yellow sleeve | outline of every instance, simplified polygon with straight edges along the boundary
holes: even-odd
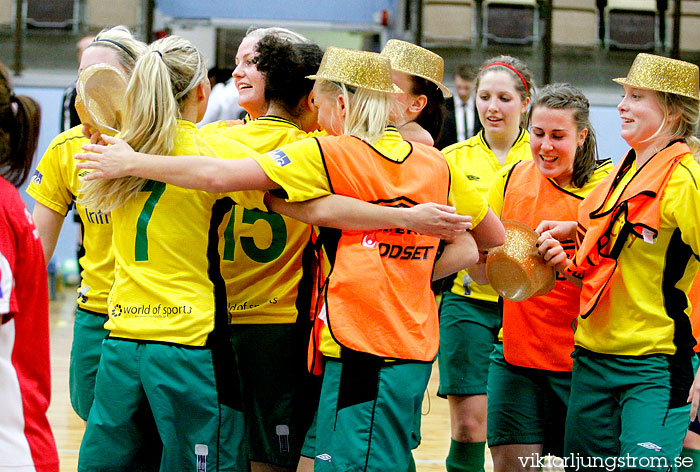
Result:
[[[63,215],[67,213],[79,188],[80,183],[78,179],[73,157],[75,153],[81,152],[81,145],[89,142],[76,127],[58,135],[50,144],[30,181],[27,193],[38,202],[51,209]]]
[[[465,173],[458,169],[450,159],[446,159],[450,170],[451,183],[450,184],[450,195],[448,199],[448,203],[456,207],[459,214],[472,216],[472,227],[476,227],[481,222],[488,212],[488,205],[486,201],[479,192],[466,177]]]
[[[216,134],[204,134],[207,144],[212,147],[216,156],[223,159],[240,159],[253,157],[259,155],[256,151],[236,141],[224,138]],[[239,205],[246,208],[267,211],[267,208],[264,203],[264,196],[265,192],[257,190],[251,190],[247,191],[243,191],[224,193],[218,194],[220,198],[229,197]]]
[[[209,134],[216,135],[224,131],[228,128],[224,121],[217,121],[205,125],[200,128],[199,127],[199,131],[204,134]]]
[[[512,164],[499,170],[493,180],[489,189],[488,198],[488,202],[490,207],[500,219],[502,213],[505,193],[505,188],[509,173],[513,166]]]
[[[331,194],[330,184],[324,166],[321,152],[318,141],[312,138],[308,138],[281,147],[268,153],[253,157],[262,168],[269,178],[279,185],[287,193],[287,200],[291,202],[308,200]]]
[[[700,254],[700,190],[698,186],[700,182],[700,166],[694,160],[691,155],[686,155],[675,170],[667,185],[662,202],[662,223],[666,221],[680,229],[683,242],[690,246],[696,257]]]

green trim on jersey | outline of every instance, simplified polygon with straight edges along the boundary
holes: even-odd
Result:
[[[236,205],[224,215],[222,274],[226,282],[228,316],[230,324],[281,324],[294,323],[299,312],[309,313],[310,292],[304,289],[306,269],[303,254],[311,235],[311,226],[284,215]],[[283,118],[271,116],[264,116],[240,126],[228,127],[221,124],[214,124],[204,127],[205,132],[237,141],[260,153],[269,152],[283,145],[304,139],[308,135],[295,124]]]
[[[220,250],[223,229],[222,220],[226,199],[231,199],[253,208],[263,208],[262,192],[239,192],[228,194],[202,192],[149,181],[144,191],[136,193],[123,205],[112,212],[116,230],[113,237],[115,257],[115,282],[109,297],[109,319],[105,327],[110,330],[110,337],[205,347],[214,328],[226,325],[225,299],[220,267]],[[171,159],[177,159],[178,155],[204,155],[225,158],[250,156],[254,151],[230,140],[200,133],[192,123],[180,120]]]

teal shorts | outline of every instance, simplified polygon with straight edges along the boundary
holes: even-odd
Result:
[[[332,359],[327,360],[319,408],[316,434],[316,455],[314,467],[315,472],[346,471],[375,471],[379,472],[408,470],[413,443],[412,438],[415,421],[415,412],[419,411],[431,372],[431,363],[403,362],[385,362],[378,358],[366,354],[343,351],[342,360]]]
[[[449,395],[486,395],[489,364],[489,357],[497,340],[502,321],[501,313],[498,303],[472,299],[446,292],[443,296],[440,308],[440,344],[438,358],[440,381],[438,395],[442,397]]]
[[[491,363],[488,376],[488,413],[487,432],[488,444],[492,446],[516,444],[544,444],[544,454],[562,455],[565,420],[571,381],[571,372],[555,372],[514,366],[505,362],[502,344],[496,344],[491,356]]]
[[[310,427],[308,429],[304,441],[300,454],[302,456],[313,459],[316,455],[316,435],[317,415],[317,411],[314,416],[313,421]]]
[[[233,350],[236,354],[242,393],[246,430],[246,440],[249,460],[284,467],[296,467],[305,436],[317,409],[322,377],[309,374],[307,367],[307,349],[310,331],[299,324],[283,324],[231,325]]]
[[[616,461],[620,470],[631,469],[662,471],[676,470],[675,460],[681,455],[682,444],[689,425],[689,405],[686,401],[698,362],[696,355],[656,355],[640,357],[627,357],[596,354],[578,347],[573,354],[574,359],[570,401],[566,421],[565,456],[573,455],[589,466],[585,470],[612,470],[607,467]]]
[[[69,385],[71,403],[74,410],[83,420],[87,420],[94,397],[95,380],[102,350],[102,343],[109,332],[104,327],[108,315],[87,311],[77,308],[74,323],[73,338],[70,357],[69,370]]]
[[[245,471],[249,467],[243,446],[244,425],[237,382],[232,382],[235,363],[229,340],[211,349],[113,339],[107,338],[103,344],[102,356],[96,380],[95,399],[80,449],[78,470],[104,472],[134,470],[187,471]]]

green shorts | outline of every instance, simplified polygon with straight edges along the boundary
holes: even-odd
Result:
[[[544,444],[544,452],[558,456],[562,454],[566,409],[570,390],[571,372],[555,372],[514,366],[505,362],[502,344],[496,344],[492,354],[488,377],[488,413],[487,432],[488,444],[492,446],[516,444]]]
[[[438,395],[442,397],[449,395],[475,395],[486,394],[489,363],[489,358],[494,344],[498,339],[498,335],[502,322],[501,312],[498,303],[472,299],[446,292],[443,296],[440,308],[440,344],[438,358],[440,381]]]
[[[309,458],[315,458],[316,454],[316,434],[317,414],[316,410],[311,426],[308,428],[300,454],[302,456]]]
[[[565,454],[574,456],[590,465],[586,470],[612,470],[606,467],[616,461],[620,469],[636,469],[658,471],[676,470],[674,462],[681,454],[682,444],[689,425],[689,406],[686,401],[698,362],[696,355],[656,355],[640,357],[627,357],[596,354],[577,347],[573,355],[574,359],[570,401],[566,421]]]
[[[318,414],[315,467],[315,472],[342,471],[406,471],[411,457],[412,437],[415,421],[415,412],[419,411],[431,372],[431,363],[403,362],[385,363],[380,359],[366,354],[343,351],[342,361],[335,359],[327,360]]]
[[[104,327],[108,315],[83,310],[77,307],[74,323],[73,338],[70,357],[69,371],[70,398],[73,409],[83,420],[87,420],[94,397],[95,380],[102,350],[102,343],[109,332]]]
[[[185,471],[246,471],[248,466],[243,443],[244,426],[240,402],[237,382],[232,382],[235,361],[228,340],[211,349],[202,349],[154,343],[145,343],[107,338],[103,344],[102,356],[96,380],[95,399],[80,449],[78,470],[103,472],[133,470]]]
[[[233,350],[236,354],[242,393],[246,430],[246,440],[249,460],[285,467],[295,467],[308,429],[312,422],[318,403],[322,377],[309,374],[307,367],[307,348],[309,340],[309,331],[300,324],[293,324],[231,325]]]

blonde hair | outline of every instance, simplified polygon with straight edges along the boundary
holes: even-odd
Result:
[[[355,136],[371,144],[375,143],[383,136],[389,120],[393,100],[390,94],[363,88],[353,88],[345,84],[319,79],[320,91],[336,98],[339,92],[343,95],[346,109],[346,115],[344,123],[344,134]]]
[[[302,35],[285,28],[279,27],[258,28],[252,27],[248,29],[245,37],[247,38],[251,37],[259,40],[268,35],[293,43],[311,43],[311,41]]]
[[[126,90],[124,120],[121,136],[133,149],[139,152],[162,155],[168,155],[172,152],[179,119],[189,92],[193,90],[202,81],[207,79],[204,59],[194,45],[186,39],[176,36],[170,36],[154,42],[148,48],[149,53],[142,56],[137,62]],[[81,203],[106,212],[119,207],[141,190],[147,179],[129,176],[111,180],[97,180],[88,182],[81,191],[82,195]]]
[[[664,115],[663,121],[659,128],[650,139],[659,135],[666,126],[670,124],[670,141],[678,139],[685,139],[689,146],[695,160],[700,163],[700,140],[696,135],[698,131],[698,124],[700,117],[700,102],[695,99],[671,93],[657,91],[656,93]],[[670,123],[669,117],[677,113],[680,117],[677,121]]]
[[[148,46],[135,38],[126,26],[121,25],[110,28],[106,28],[96,35],[94,39],[85,49],[96,47],[102,47],[114,50],[118,56],[120,64],[127,73],[131,74],[138,58],[142,56],[147,50]]]

